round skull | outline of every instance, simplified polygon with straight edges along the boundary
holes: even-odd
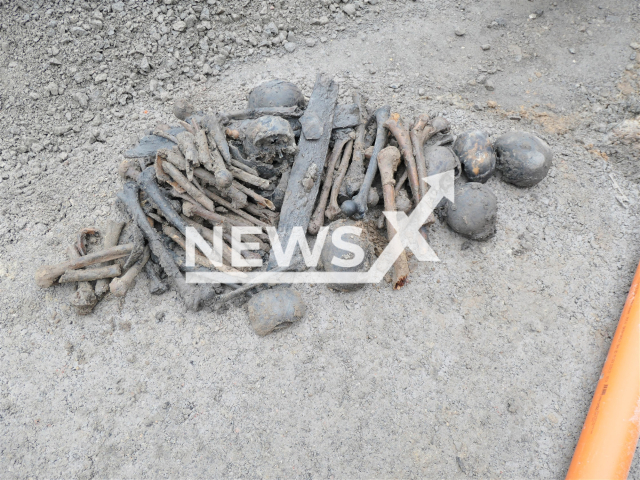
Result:
[[[254,330],[258,335],[263,336],[273,331],[287,326],[301,319],[304,315],[306,310],[306,306],[299,293],[293,290],[286,288],[264,290],[253,296],[247,305],[248,312],[250,321]]]
[[[464,170],[465,174],[470,181],[484,183],[493,175],[496,164],[496,157],[490,141],[488,137],[484,132],[476,130],[465,132],[459,135],[454,143],[453,147],[454,151],[459,158]]]
[[[519,187],[531,187],[539,183],[547,174],[552,164],[552,153],[547,143],[531,133],[523,132],[510,132],[499,137],[494,144],[497,157],[497,168],[502,174],[503,180]]]
[[[296,106],[301,108],[305,108],[305,100],[303,95],[299,88],[293,83],[283,80],[276,79],[262,83],[254,88],[250,93],[248,99],[248,108],[278,107],[292,107]]]
[[[455,187],[455,202],[449,202],[446,206],[446,221],[450,228],[461,235],[476,240],[484,240],[490,237],[495,233],[496,227],[497,200],[494,194],[486,185],[470,182]]]
[[[459,160],[457,157],[449,148],[441,146],[428,146],[424,148],[424,154],[426,162],[428,166],[428,176],[446,172],[450,170],[454,170],[455,178],[458,178],[461,172],[461,165]]]

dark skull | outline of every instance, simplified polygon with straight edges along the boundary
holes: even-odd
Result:
[[[453,150],[459,158],[464,170],[465,174],[470,181],[484,183],[493,175],[496,164],[496,157],[490,141],[487,135],[481,131],[468,131],[459,135],[453,145]]]
[[[244,121],[240,127],[243,134],[243,146],[245,154],[250,158],[259,159],[263,161],[272,162],[275,157],[281,157],[285,154],[294,154],[297,150],[293,131],[289,122],[281,117],[273,116],[263,116],[256,119]]]
[[[253,89],[250,93],[248,99],[248,108],[277,107],[290,107],[297,106],[301,108],[305,108],[305,100],[303,94],[297,86],[290,82],[283,80],[276,79],[262,83]]]
[[[497,199],[487,185],[471,182],[455,187],[455,202],[450,202],[445,206],[446,221],[450,228],[461,235],[476,240],[484,240],[490,237],[495,233],[496,227]]]
[[[511,132],[501,136],[496,140],[494,145],[497,157],[497,168],[502,174],[503,180],[519,187],[532,187],[541,181],[547,174],[552,164],[552,153],[548,145],[535,135],[525,132]]]

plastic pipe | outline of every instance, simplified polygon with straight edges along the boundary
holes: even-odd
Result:
[[[606,360],[565,480],[576,480],[605,479],[609,480],[626,479],[630,468],[640,432],[640,264],[634,278]]]

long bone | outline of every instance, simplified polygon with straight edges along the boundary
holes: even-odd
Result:
[[[374,148],[365,176],[359,191],[354,199],[345,201],[341,206],[342,211],[348,216],[361,219],[367,211],[367,205],[369,192],[378,168],[377,156],[384,146],[386,142],[387,134],[384,124],[389,117],[390,113],[390,106],[384,106],[377,109],[375,113],[376,123],[377,121],[376,138]]]
[[[129,255],[135,246],[131,243],[128,243],[89,254],[54,265],[46,265],[39,268],[36,272],[35,276],[36,284],[43,289],[51,286],[67,271],[81,268],[98,263],[114,260]]]
[[[183,299],[187,308],[190,310],[197,311],[201,308],[202,304],[210,300],[215,292],[211,289],[201,288],[186,283],[171,254],[162,242],[159,235],[153,227],[148,223],[147,218],[140,205],[138,199],[139,186],[133,182],[126,182],[121,190],[117,195],[129,212],[135,222],[140,228],[147,241],[152,252],[158,259],[167,276],[168,281]]]
[[[125,223],[111,220],[107,224],[104,236],[103,243],[103,248],[109,248],[117,245],[120,235]],[[96,295],[101,296],[105,295],[109,289],[109,282],[105,279],[101,279],[96,282],[95,289]]]
[[[338,197],[343,181],[345,177],[353,149],[354,140],[349,140],[344,149],[341,162],[339,167],[338,172],[331,190],[329,205],[325,211],[325,215],[328,220],[333,220],[341,211],[338,202]]]
[[[337,161],[340,157],[344,146],[348,141],[353,140],[354,135],[353,132],[341,132],[335,140],[334,145],[328,164],[324,182],[315,211],[312,216],[307,229],[308,233],[312,235],[316,235],[324,223],[324,219],[326,204],[331,190],[334,172]]]
[[[393,134],[397,141],[404,161],[410,187],[413,199],[414,207],[418,204],[421,198],[418,172],[415,159],[413,153],[412,144],[409,131],[398,113],[392,113],[384,125],[387,129]]]
[[[377,155],[377,159],[381,177],[385,209],[385,211],[396,211],[395,195],[394,184],[395,184],[394,175],[395,171],[400,163],[401,155],[399,151],[396,147],[387,147]],[[394,289],[399,289],[405,284],[409,271],[406,255],[404,249],[393,264],[393,277],[392,284]],[[391,241],[397,233],[395,229],[388,219],[386,220],[388,240]]]
[[[354,141],[353,154],[353,158],[344,178],[345,192],[348,197],[353,197],[360,188],[364,179],[364,145],[367,121],[366,102],[364,98],[357,92],[353,94],[353,102],[358,105],[359,115],[359,123],[356,129],[356,136]]]

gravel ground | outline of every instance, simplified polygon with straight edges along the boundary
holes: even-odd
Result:
[[[7,478],[321,477],[344,478],[562,478],[567,469],[638,260],[640,156],[639,126],[640,6],[636,1],[530,2],[447,0],[346,2],[314,1],[150,1],[108,2],[6,0],[0,3],[0,264],[0,466]],[[187,312],[173,293],[150,297],[144,275],[124,299],[105,298],[88,317],[77,317],[68,305],[73,286],[38,289],[32,277],[38,266],[63,260],[65,247],[80,228],[123,217],[115,202],[121,153],[157,123],[171,122],[172,99],[186,95],[201,109],[241,107],[252,87],[266,79],[287,78],[309,95],[317,72],[330,72],[339,82],[344,100],[357,88],[368,96],[371,107],[387,103],[409,119],[423,112],[445,114],[456,133],[472,128],[486,129],[493,137],[516,128],[534,132],[551,144],[555,161],[548,177],[533,189],[518,189],[492,177],[488,183],[499,201],[498,234],[487,242],[468,242],[437,222],[429,239],[441,263],[411,261],[410,283],[397,292],[384,283],[353,293],[336,293],[315,285],[296,286],[307,304],[307,316],[295,326],[260,339],[252,332],[242,302],[222,311]],[[640,479],[640,465],[636,457],[629,478]]]

